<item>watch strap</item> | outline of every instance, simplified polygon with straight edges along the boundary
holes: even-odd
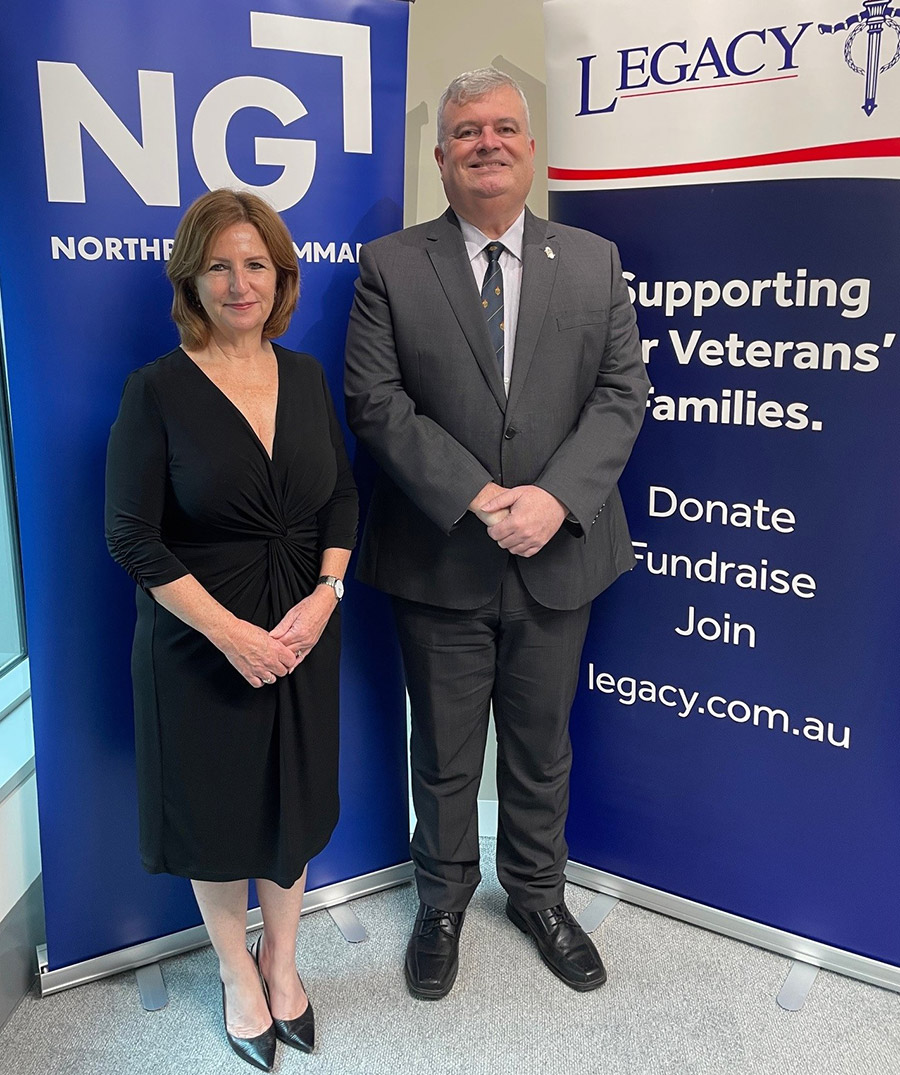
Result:
[[[334,592],[336,600],[340,602],[343,596],[343,584],[341,580],[334,576],[328,575],[322,575],[317,580],[317,585],[326,585],[332,588]]]

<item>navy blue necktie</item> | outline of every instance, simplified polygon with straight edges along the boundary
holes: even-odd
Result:
[[[488,254],[488,264],[481,290],[482,304],[491,340],[502,377],[504,372],[504,313],[503,280],[499,259],[505,247],[500,242],[493,242],[483,249]]]

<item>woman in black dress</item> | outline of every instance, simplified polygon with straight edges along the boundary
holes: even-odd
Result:
[[[183,346],[130,374],[108,449],[106,527],[109,551],[137,582],[137,622],[132,656],[142,857],[146,869],[189,877],[220,964],[227,1036],[234,1050],[251,1064],[270,1070],[277,1039],[310,1052],[313,1046],[313,1015],[294,961],[307,861],[326,846],[337,820],[338,690],[341,583],[356,536],[356,492],[323,371],[314,359],[271,343],[287,329],[299,293],[299,271],[290,235],[278,215],[260,197],[219,189],[197,199],[179,225],[167,271],[175,293],[172,311]],[[252,955],[246,948],[247,883],[255,877],[265,930]]]

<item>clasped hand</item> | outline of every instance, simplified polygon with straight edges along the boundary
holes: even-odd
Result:
[[[292,672],[306,657],[319,639],[336,604],[333,592],[327,587],[319,587],[289,610],[279,623],[269,632],[246,621],[238,621],[225,652],[229,661],[254,688],[275,683],[276,679]]]
[[[493,517],[486,520],[489,535],[501,547],[518,556],[527,558],[536,554],[558,531],[567,514],[567,509],[555,496],[540,487],[527,485],[503,490],[480,504],[478,514]]]
[[[289,648],[296,656],[298,665],[306,657],[318,641],[337,603],[333,590],[327,586],[318,586],[313,592],[290,609],[270,633],[272,639]]]
[[[220,647],[229,661],[251,686],[258,688],[275,682],[277,678],[290,673],[299,662],[296,653],[284,643],[273,638],[270,633],[245,620],[237,620],[229,631],[226,643]]]

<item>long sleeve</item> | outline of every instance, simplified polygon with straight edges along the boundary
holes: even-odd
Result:
[[[161,539],[167,477],[167,436],[158,401],[143,370],[136,370],[126,381],[117,418],[111,429],[107,452],[105,520],[106,541],[111,555],[142,588],[147,588],[166,584],[188,574],[187,568],[174,556]]]
[[[319,552],[327,548],[354,549],[356,542],[358,518],[358,496],[344,442],[343,434],[335,412],[332,398],[323,371],[322,376],[322,389],[329,420],[330,439],[337,465],[337,476],[333,492],[329,500],[317,513]]]

